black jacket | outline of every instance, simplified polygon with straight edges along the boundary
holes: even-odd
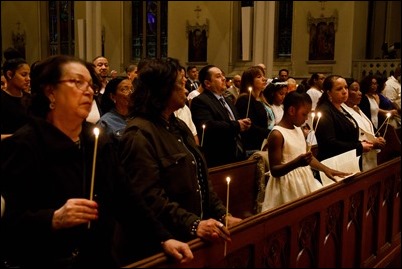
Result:
[[[2,141],[1,168],[1,190],[7,206],[2,220],[1,237],[2,257],[13,264],[32,267],[61,267],[71,265],[75,267],[110,267],[116,265],[112,258],[112,242],[116,222],[129,226],[135,231],[133,241],[141,259],[150,252],[143,253],[144,246],[151,244],[154,252],[161,252],[160,242],[172,237],[155,219],[152,213],[137,193],[127,187],[128,183],[119,162],[114,148],[107,136],[100,133],[97,152],[94,191],[94,200],[98,203],[99,219],[91,223],[90,229],[85,225],[57,230],[51,228],[53,212],[61,207],[71,198],[89,198],[94,147],[93,125],[85,122],[80,137],[80,147],[57,128],[43,120],[34,120],[20,129],[12,136]],[[77,260],[68,262],[78,252]]]

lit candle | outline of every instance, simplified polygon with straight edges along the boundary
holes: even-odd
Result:
[[[204,124],[203,123],[202,128],[203,128],[201,142],[201,148],[203,146],[203,142],[204,138],[205,130],[206,125]]]
[[[383,136],[384,137],[385,137],[389,123],[390,118],[391,114],[391,112],[390,114],[388,111],[387,116],[386,123],[387,121],[385,129]]]
[[[93,198],[94,187],[95,173],[96,161],[97,149],[99,133],[99,128],[95,127],[93,130],[95,137],[94,148],[93,157],[92,172],[91,181],[90,194],[90,198],[89,198],[92,202]],[[88,229],[90,228],[90,224],[91,224],[89,221],[88,225]]]
[[[308,153],[311,149],[312,144],[313,140],[313,136],[314,134],[312,133],[314,128],[313,127],[313,123],[315,116],[315,112],[312,112],[311,115],[312,121],[311,119],[312,124],[311,128],[312,128],[309,133],[308,135],[311,135],[306,138],[308,138],[307,141],[307,151]]]
[[[317,115],[318,119],[316,124],[314,128],[313,127],[313,132],[311,133],[310,138],[307,142],[307,151],[308,153],[311,149],[313,141],[318,124],[322,114],[320,113],[322,112],[318,112]],[[313,122],[316,115],[315,112],[312,112],[312,116]],[[314,126],[314,123],[313,124]]]
[[[246,116],[247,119],[248,117],[250,104],[251,98],[252,87],[250,87],[248,88],[249,92],[249,97],[247,109]]]
[[[227,184],[227,190],[226,207],[225,223],[225,227],[228,228],[228,224],[229,208],[229,189],[230,181],[231,181],[230,177],[228,177],[226,178]],[[227,248],[227,243],[225,240],[224,252],[224,256],[226,256]]]
[[[387,116],[386,120],[384,120],[383,124],[380,126],[375,134],[375,136],[377,135],[385,123],[389,124],[388,123],[390,116],[391,118],[391,113],[389,112],[385,115]],[[384,138],[385,136],[385,131],[383,136]]]
[[[321,116],[321,112],[319,112],[317,113],[318,119],[316,125],[314,129],[314,133],[315,133],[318,126],[318,124],[320,120]]]

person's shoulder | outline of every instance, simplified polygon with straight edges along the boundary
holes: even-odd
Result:
[[[103,122],[107,121],[111,118],[112,118],[114,114],[110,111],[108,112],[107,112],[101,116],[98,122]]]
[[[210,101],[212,97],[215,98],[215,97],[212,92],[211,92],[208,90],[204,90],[204,91],[195,97],[193,98],[193,102],[196,99],[201,100],[205,102],[206,102]]]
[[[237,99],[237,100],[241,100],[239,101],[244,100],[248,100],[249,96],[249,94],[248,93],[244,93],[244,92],[240,94],[239,95]]]
[[[10,136],[2,140],[2,151],[7,144],[11,144],[15,145],[19,144],[22,145],[26,145],[26,147],[31,147],[38,144],[34,141],[47,141],[43,138],[49,133],[48,130],[49,123],[42,119],[36,118],[30,118],[27,123],[22,126],[18,129]]]
[[[192,91],[188,94],[188,99],[192,99],[199,95],[200,93],[196,90]]]

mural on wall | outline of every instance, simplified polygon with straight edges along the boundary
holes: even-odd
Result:
[[[316,18],[312,17],[310,13],[308,13],[308,28],[310,37],[309,46],[309,60],[334,60],[335,42],[335,33],[337,29],[338,15],[336,9],[333,16],[329,17],[323,17]]]
[[[196,28],[188,33],[188,61],[191,62],[206,62],[207,60],[207,31],[204,29],[200,28]]]
[[[200,14],[201,10],[198,5],[195,10],[197,20],[193,26],[187,20],[186,29],[186,36],[188,39],[188,62],[193,63],[205,64],[207,61],[207,42],[209,31],[209,22],[207,18],[205,24],[199,24],[198,21]]]

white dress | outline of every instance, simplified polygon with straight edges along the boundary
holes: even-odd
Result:
[[[292,201],[298,198],[306,195],[323,187],[321,183],[316,179],[314,177],[310,166],[302,166],[291,171],[285,175],[278,178],[271,175],[266,186],[264,201],[262,205],[262,212]],[[293,129],[289,129],[279,126],[275,126],[272,130],[277,130],[282,134],[284,139],[283,152],[281,163],[284,164],[293,160],[301,154],[306,153],[306,142],[301,127],[296,127]]]

